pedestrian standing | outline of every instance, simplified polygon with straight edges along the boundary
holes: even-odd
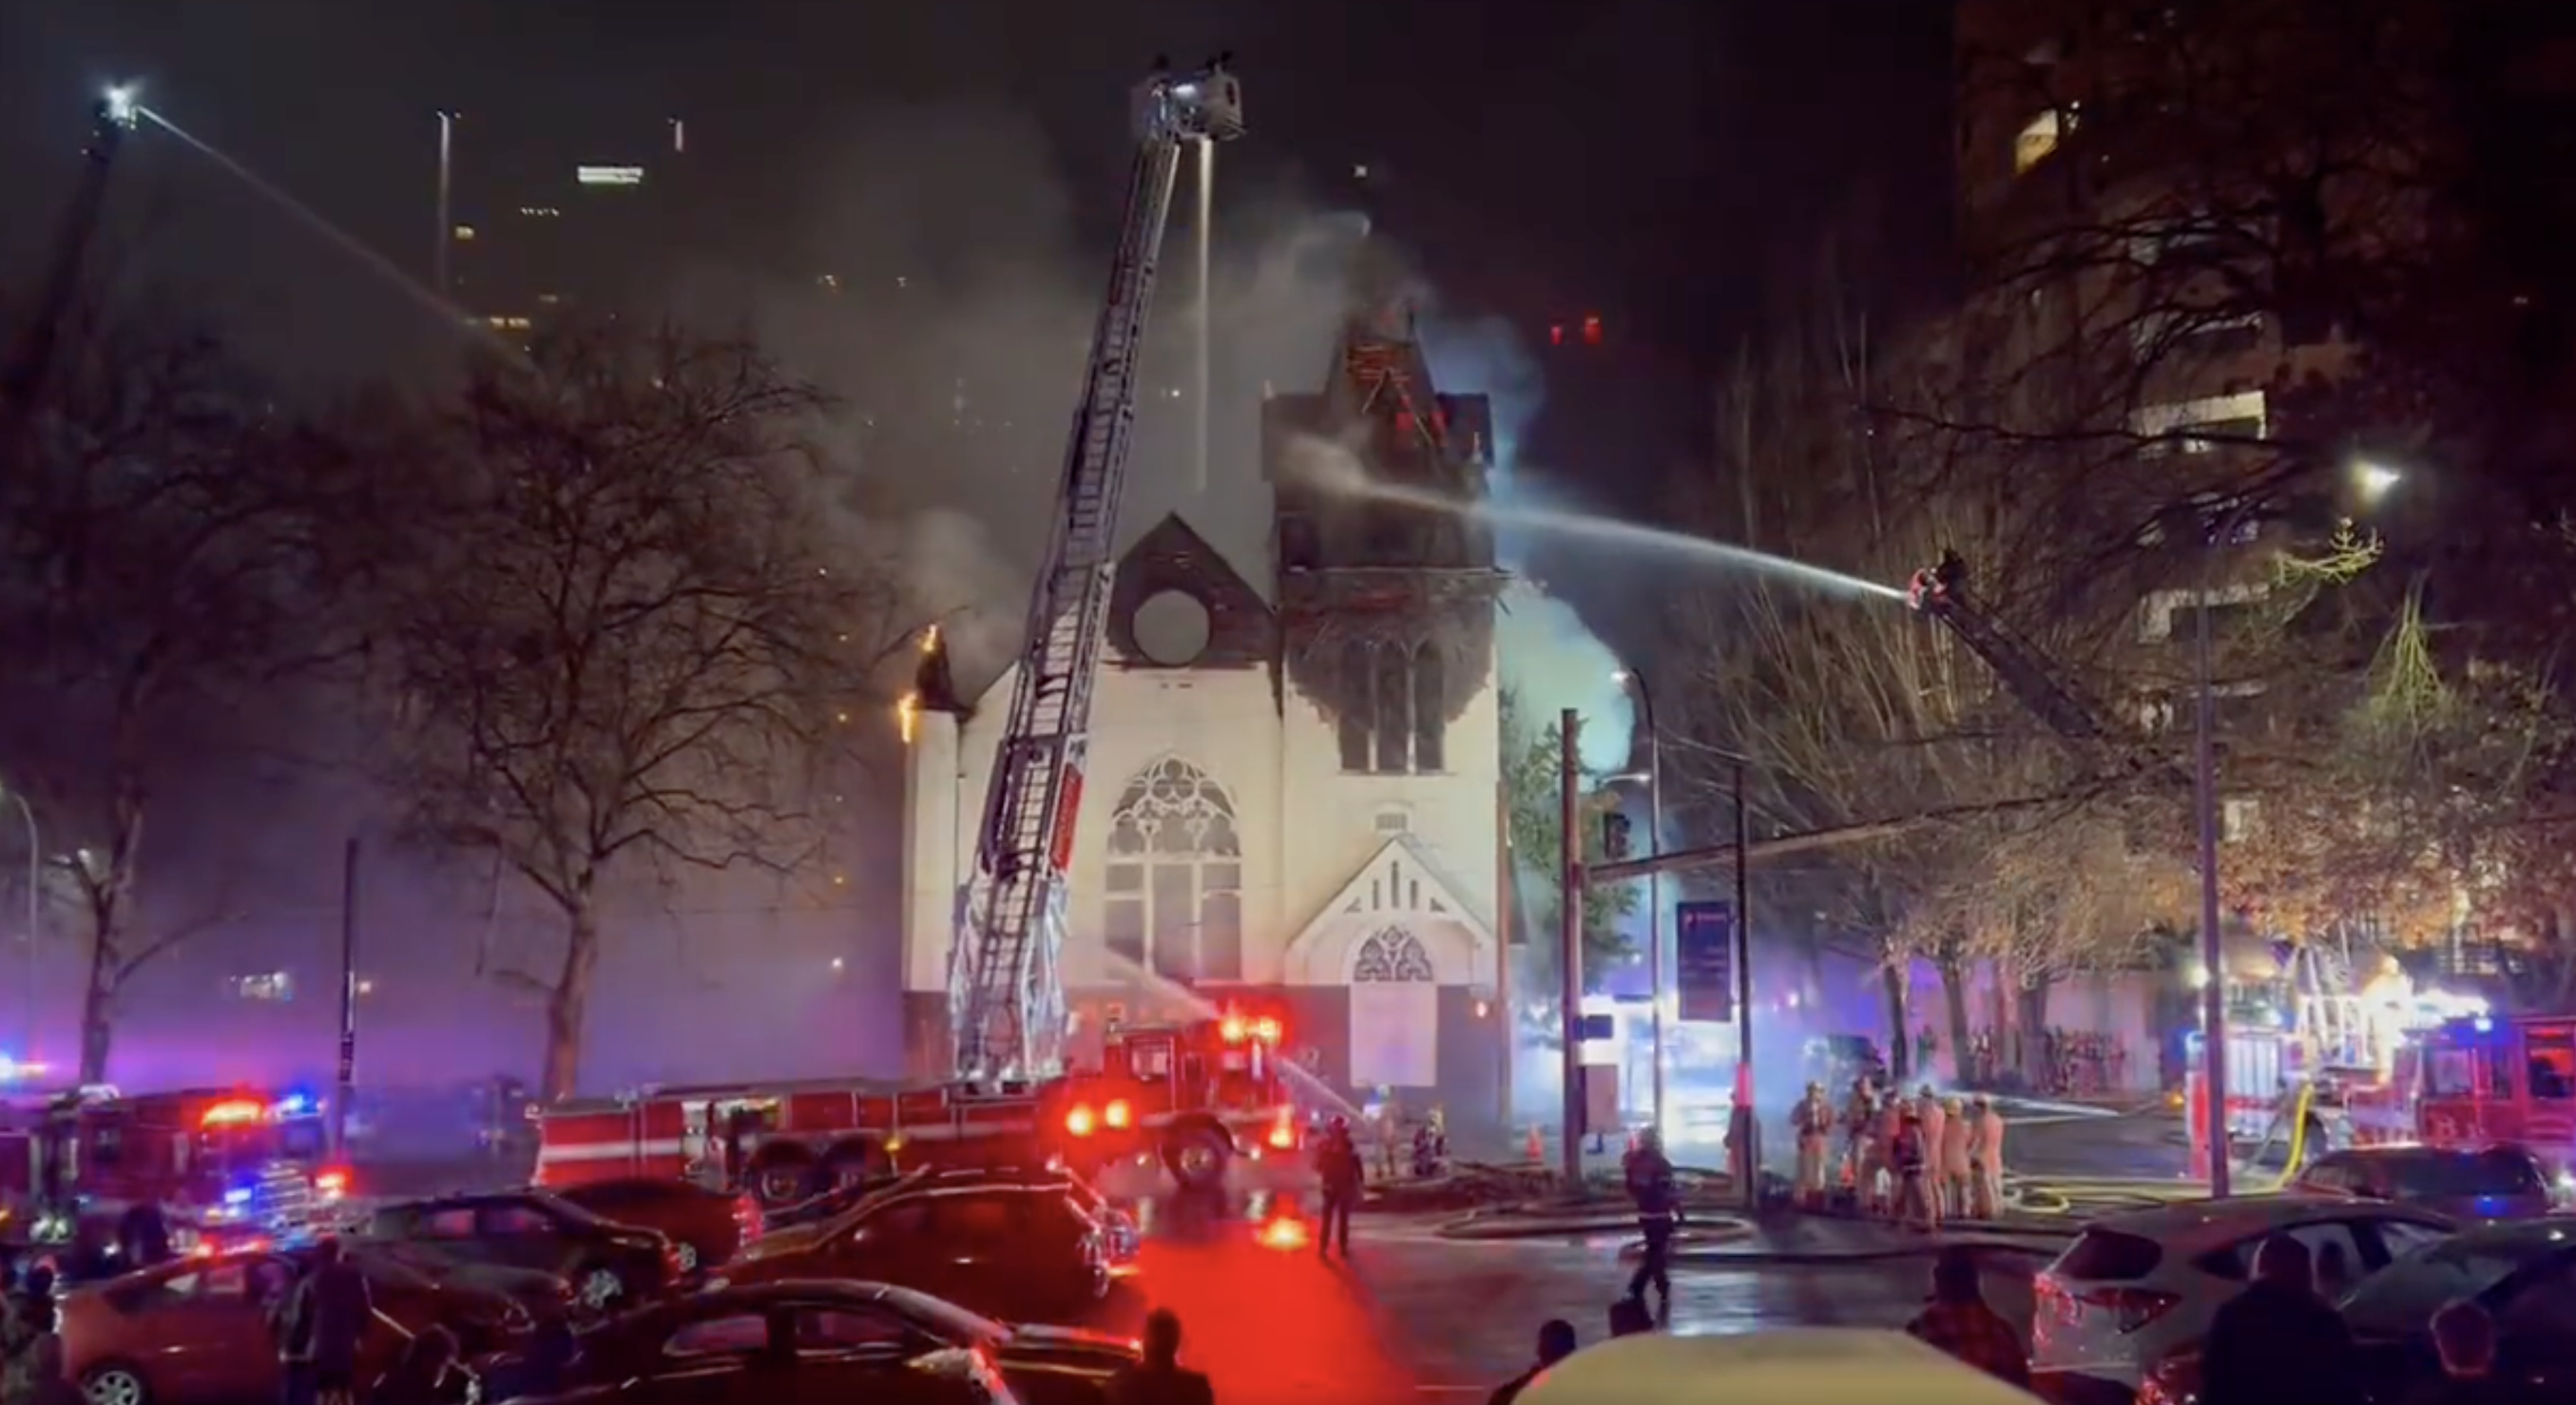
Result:
[[[1900,1180],[1895,1161],[1896,1143],[1906,1103],[1901,1087],[1892,1087],[1881,1100],[1873,1122],[1872,1142],[1879,1171],[1873,1182],[1873,1213],[1892,1217],[1896,1214]]]
[[[1965,1363],[2018,1387],[2029,1387],[2028,1361],[2019,1335],[1984,1301],[1976,1258],[1963,1246],[1945,1248],[1934,1262],[1932,1302],[1906,1326],[1905,1332]]]
[[[1330,1255],[1337,1245],[1345,1260],[1349,1257],[1349,1226],[1353,1206],[1362,1193],[1365,1179],[1365,1164],[1345,1117],[1336,1115],[1331,1121],[1317,1153],[1317,1166],[1322,1192],[1322,1221],[1318,1241],[1319,1254]]]
[[[1536,1361],[1529,1369],[1497,1388],[1489,1398],[1489,1405],[1513,1405],[1522,1392],[1549,1368],[1573,1354],[1579,1344],[1573,1324],[1562,1319],[1550,1319],[1541,1325],[1537,1338]]]
[[[2443,1373],[2407,1398],[2407,1405],[2539,1405],[2542,1391],[2534,1385],[2497,1369],[2497,1328],[2491,1316],[2473,1300],[2463,1300],[2441,1309],[2430,1322]]]
[[[1657,1293],[1656,1320],[1669,1321],[1671,1290],[1669,1267],[1670,1244],[1678,1222],[1678,1201],[1674,1169],[1661,1147],[1659,1134],[1651,1127],[1639,1135],[1636,1146],[1627,1154],[1624,1179],[1636,1209],[1642,1241],[1640,1263],[1629,1284],[1628,1296],[1642,1303],[1648,1286]]]
[[[1866,1165],[1865,1150],[1874,1109],[1874,1092],[1868,1077],[1862,1076],[1854,1080],[1843,1110],[1843,1129],[1845,1141],[1843,1172],[1852,1189],[1855,1209],[1865,1207],[1868,1191],[1868,1178],[1873,1169]]]
[[[1206,1375],[1181,1367],[1177,1360],[1182,1338],[1181,1323],[1169,1308],[1157,1308],[1147,1315],[1142,1338],[1142,1359],[1113,1375],[1104,1393],[1108,1405],[1215,1405],[1212,1388]]]
[[[313,1269],[297,1291],[308,1299],[303,1310],[309,1314],[313,1388],[316,1405],[353,1405],[357,1390],[357,1360],[362,1343],[374,1325],[374,1305],[367,1281],[356,1265],[348,1261],[337,1237],[325,1237],[315,1247]]]
[[[2356,1405],[2363,1399],[2352,1338],[2340,1315],[2314,1291],[2312,1254],[2305,1243],[2285,1233],[2263,1239],[2255,1253],[2249,1287],[2217,1308],[2203,1343],[2201,1405]]]

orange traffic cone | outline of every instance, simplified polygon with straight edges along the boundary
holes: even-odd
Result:
[[[1545,1156],[1540,1127],[1535,1122],[1528,1126],[1524,1144],[1525,1159],[1532,1165],[1543,1164]]]

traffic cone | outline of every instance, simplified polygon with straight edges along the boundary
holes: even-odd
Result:
[[[1528,1126],[1524,1144],[1525,1159],[1532,1165],[1544,1164],[1545,1156],[1540,1127],[1535,1122]]]

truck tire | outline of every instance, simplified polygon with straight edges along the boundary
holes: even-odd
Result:
[[[815,1164],[805,1155],[800,1153],[756,1163],[751,1169],[748,1179],[751,1192],[764,1208],[773,1209],[795,1204],[809,1198],[819,1191]]]
[[[1205,1126],[1186,1126],[1173,1130],[1165,1140],[1163,1158],[1167,1170],[1182,1190],[1205,1192],[1221,1190],[1224,1185],[1226,1170],[1233,1154],[1231,1142],[1220,1130]]]
[[[854,1185],[890,1168],[889,1158],[879,1144],[867,1140],[836,1145],[828,1154],[821,1167],[817,1192]]]

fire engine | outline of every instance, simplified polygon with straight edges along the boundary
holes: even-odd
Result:
[[[2450,1020],[2424,1034],[2414,1051],[2421,1063],[2413,1114],[2418,1137],[2427,1144],[2448,1147],[2480,1147],[2503,1141],[2520,1145],[2539,1158],[2562,1191],[2576,1186],[2576,1014],[2536,1014],[2501,1017],[2478,1015]]]
[[[1192,1187],[1218,1184],[1238,1146],[1249,1144],[1255,1155],[1295,1149],[1301,1138],[1279,1051],[1285,1025],[1273,1014],[1233,1011],[1213,1019],[1111,1030],[1103,1036],[1100,1068],[1066,1075],[1018,1099],[963,1093],[960,1085],[910,1086],[848,1081],[644,1090],[618,1099],[557,1104],[541,1110],[536,1183],[552,1187],[645,1174],[743,1184],[767,1206],[793,1203],[832,1185],[923,1165],[1030,1165],[1060,1162],[1087,1171],[1136,1154],[1157,1156],[1178,1182]]]
[[[1193,1185],[1221,1178],[1240,1123],[1291,1124],[1278,1079],[1275,1018],[1237,1012],[1158,1029],[1130,1029],[1105,1042],[1100,1069],[1068,1072],[1065,1056],[1070,1023],[1060,967],[1075,828],[1081,805],[1093,693],[1107,636],[1120,514],[1145,335],[1182,152],[1242,134],[1240,86],[1221,57],[1195,73],[1158,70],[1131,92],[1133,158],[1122,227],[1071,428],[1047,555],[1036,579],[950,958],[948,999],[954,1082],[915,1088],[849,1083],[660,1090],[603,1107],[555,1107],[540,1112],[540,1178],[557,1182],[585,1172],[681,1171],[731,1142],[725,1168],[771,1201],[806,1190],[818,1175],[861,1176],[913,1146],[954,1148],[957,1155],[1023,1157],[1106,1146],[1159,1151],[1172,1174]],[[940,665],[936,634],[925,637],[925,671]]]
[[[299,1093],[279,1095],[243,1088],[212,1088],[129,1095],[109,1086],[92,1085],[61,1092],[23,1094],[0,1103],[0,1198],[19,1206],[38,1237],[66,1237],[141,1204],[162,1205],[180,1226],[219,1235],[228,1229],[270,1228],[279,1215],[302,1211],[311,1200],[336,1200],[347,1186],[346,1172],[326,1166],[328,1143],[322,1103]],[[292,1172],[297,1194],[281,1198],[281,1167]]]

